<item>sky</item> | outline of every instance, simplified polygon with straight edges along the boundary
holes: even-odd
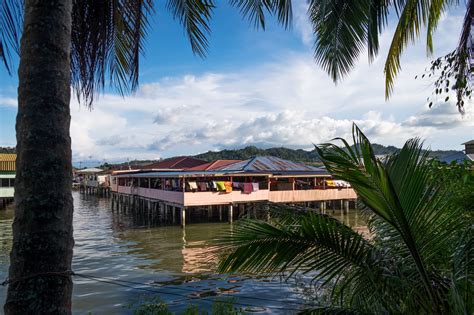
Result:
[[[314,144],[330,141],[334,137],[349,137],[353,121],[363,130],[372,142],[388,145],[401,146],[409,138],[420,136],[431,149],[464,149],[460,144],[474,138],[474,110],[472,104],[466,104],[466,115],[459,115],[455,104],[437,98],[430,110],[425,99],[432,94],[432,81],[415,79],[416,75],[423,74],[430,61],[453,50],[459,37],[464,7],[453,9],[443,17],[435,34],[435,57],[426,55],[424,33],[417,44],[412,45],[403,54],[401,71],[396,80],[394,93],[390,100],[385,101],[383,66],[394,28],[394,18],[390,19],[388,28],[381,36],[381,49],[378,57],[369,65],[367,54],[363,54],[354,70],[338,84],[334,84],[328,76],[313,60],[313,37],[306,13],[306,1],[296,1],[294,3],[294,19],[292,28],[286,31],[270,17],[265,31],[254,29],[251,23],[243,19],[236,9],[220,2],[214,13],[209,51],[205,60],[193,54],[182,28],[159,1],[141,62],[140,85],[135,94],[122,97],[111,89],[97,97],[91,111],[71,98],[71,130],[73,161],[84,165],[140,159],[156,159],[179,155],[192,155],[212,150],[239,148],[252,145],[264,148],[282,146],[292,148],[312,149]],[[0,146],[15,146],[15,119],[17,111],[17,75],[9,76],[4,68],[0,70]]]

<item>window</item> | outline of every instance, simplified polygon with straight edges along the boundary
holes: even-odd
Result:
[[[0,182],[0,187],[9,187],[9,179],[7,178],[2,178]]]
[[[14,187],[15,180],[16,179],[12,178],[10,180],[10,187]]]
[[[156,189],[163,189],[162,184],[162,180],[160,178],[156,178],[151,180],[151,188]]]
[[[147,178],[140,178],[140,187],[145,188],[149,188],[149,179]]]

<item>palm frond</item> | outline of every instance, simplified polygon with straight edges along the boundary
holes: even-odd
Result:
[[[249,20],[253,24],[256,29],[260,28],[265,29],[265,13],[274,14],[276,15],[278,20],[285,28],[290,28],[292,21],[292,5],[291,0],[279,0],[275,1],[269,0],[231,0],[230,4],[238,8],[243,16]]]
[[[368,20],[367,37],[367,45],[369,57],[369,61],[373,61],[373,59],[377,56],[379,49],[379,35],[384,29],[387,23],[389,11],[390,0],[371,0],[369,6]]]
[[[209,43],[207,37],[211,33],[210,24],[210,19],[215,6],[214,1],[210,0],[168,0],[167,7],[172,13],[174,18],[179,20],[184,28],[191,45],[192,51],[201,57],[206,55]]]
[[[107,74],[109,77],[110,85],[114,87],[123,95],[128,92],[135,90],[138,85],[139,65],[139,58],[143,51],[143,45],[148,27],[148,20],[153,10],[153,4],[151,0],[136,1],[132,0],[109,0],[105,1],[83,0],[75,0],[72,15],[71,62],[72,84],[75,89],[78,99],[84,98],[87,105],[91,106],[95,93],[103,89],[105,85]]]
[[[474,49],[472,41],[470,40],[471,32],[471,28],[474,21],[474,3],[472,0],[468,0],[466,13],[463,22],[462,30],[459,42],[456,51],[456,67],[453,69],[457,70],[455,76],[456,79],[455,88],[457,96],[457,105],[460,112],[464,113],[464,97],[469,95],[465,92],[467,91],[466,86],[470,84],[472,73],[472,67],[471,58],[472,50]]]
[[[325,0],[323,1],[311,1],[309,8],[309,16],[313,27],[313,31],[316,36],[314,57],[316,62],[322,66],[336,82],[348,73],[355,65],[362,51],[368,46],[369,59],[371,62],[378,52],[379,46],[378,36],[385,26],[387,21],[389,1],[385,0],[358,1],[340,0]]]
[[[447,7],[455,1],[445,0],[437,0],[433,1],[427,0],[398,0],[394,2],[396,10],[399,14],[399,19],[387,56],[384,69],[385,77],[385,96],[387,100],[393,91],[395,78],[401,68],[400,59],[402,53],[409,43],[413,43],[419,36],[422,27],[426,25],[428,29],[427,36],[427,51],[432,52],[432,34],[436,27],[440,18]]]
[[[15,54],[19,55],[20,47],[20,36],[22,31],[23,21],[23,0],[3,0],[0,6],[0,58],[9,74],[12,74],[12,59]]]
[[[288,217],[271,223],[260,221],[244,221],[236,226],[230,234],[217,241],[223,248],[230,250],[230,254],[220,262],[219,271],[224,272],[233,272],[237,271],[252,272],[277,273],[291,269],[305,272],[318,271],[318,278],[327,281],[334,279],[337,274],[350,267],[363,267],[367,259],[371,256],[372,246],[360,235],[336,219],[322,214],[310,213],[305,215]]]
[[[350,182],[363,203],[385,223],[379,226],[383,231],[379,230],[384,237],[383,241],[384,245],[396,251],[398,256],[417,267],[408,275],[413,283],[422,283],[426,294],[430,297],[430,303],[425,304],[441,305],[440,297],[443,283],[438,281],[439,276],[431,271],[430,266],[435,265],[441,266],[440,260],[448,260],[453,248],[450,244],[459,236],[459,226],[465,226],[461,211],[450,203],[449,190],[443,189],[437,182],[428,180],[431,176],[427,156],[427,152],[423,150],[419,140],[415,139],[409,140],[400,151],[394,154],[384,163],[376,159],[371,148],[371,144],[359,129],[354,124],[354,147],[350,147],[345,143],[345,150],[351,152],[342,154],[341,149],[330,144],[323,145],[316,148],[326,167],[334,176]],[[359,160],[347,159],[347,156],[355,156]],[[396,243],[404,245],[395,247]],[[392,246],[389,240],[393,240]]]

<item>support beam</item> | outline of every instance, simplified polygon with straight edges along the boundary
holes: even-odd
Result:
[[[181,209],[181,227],[184,228],[185,228],[186,220],[186,209],[187,208],[183,207]]]
[[[228,208],[228,220],[231,225],[233,222],[233,206],[231,203]]]
[[[172,207],[172,223],[175,224],[176,222],[176,208],[174,207]]]

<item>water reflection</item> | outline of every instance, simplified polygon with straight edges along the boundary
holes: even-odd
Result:
[[[177,226],[146,226],[151,220],[144,221],[133,215],[113,212],[108,199],[80,195],[74,192],[74,231],[75,243],[73,263],[73,270],[79,273],[122,280],[135,288],[150,289],[160,293],[160,297],[171,305],[171,310],[180,313],[190,302],[209,309],[215,295],[238,297],[238,303],[247,306],[251,306],[251,310],[260,313],[293,314],[303,301],[293,284],[281,282],[277,279],[219,276],[213,274],[216,262],[208,242],[231,227],[226,223],[210,223],[188,224],[184,230]],[[94,314],[128,314],[132,312],[125,306],[138,300],[145,292],[128,287],[113,285],[86,278],[74,278],[73,310],[74,314],[86,314],[90,311]],[[0,210],[0,279],[6,278],[8,267],[8,255],[11,249],[11,225],[13,218],[13,209]],[[350,224],[357,227],[359,218],[355,214],[343,215],[337,209],[334,214]],[[0,305],[5,300],[6,288],[0,287]],[[129,284],[129,282],[140,283],[144,285]]]

